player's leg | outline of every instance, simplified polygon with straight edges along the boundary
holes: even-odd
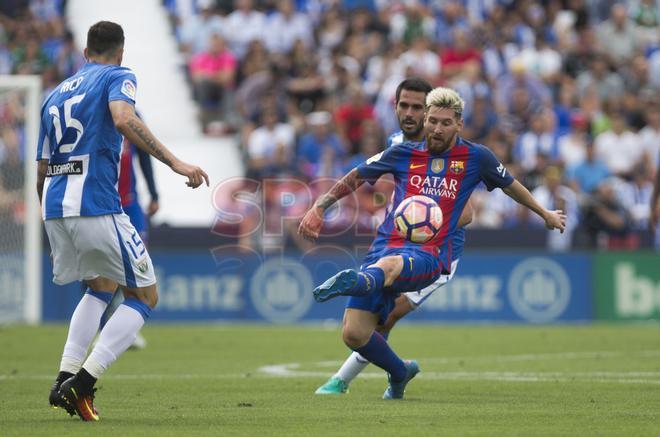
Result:
[[[359,271],[352,269],[343,270],[330,278],[314,290],[314,296],[317,301],[322,302],[338,296],[365,296],[379,291],[393,283],[399,275],[404,267],[403,258],[398,255],[384,257],[378,260],[373,264]]]
[[[60,369],[49,395],[49,402],[55,407],[65,407],[58,394],[61,384],[75,374],[81,369],[91,343],[98,329],[100,319],[108,304],[117,286],[116,282],[100,277],[85,281],[87,288],[75,309],[70,321],[69,329],[60,364]]]
[[[406,384],[420,371],[416,361],[402,361],[390,347],[382,335],[375,331],[380,314],[353,308],[347,308],[345,314],[342,334],[345,344],[359,354],[388,373],[389,386],[384,395],[383,399],[402,399]]]
[[[347,393],[349,386],[354,379],[369,365],[369,361],[354,350],[344,362],[336,373],[325,383],[316,390],[315,394],[338,394]],[[376,330],[387,340],[389,333],[397,321],[413,310],[412,306],[408,299],[402,295],[395,300],[395,305],[384,324],[376,326]]]
[[[72,221],[74,242],[78,255],[79,268],[83,277],[87,277],[93,272],[104,278],[108,278],[121,285],[126,294],[126,300],[111,317],[101,333],[97,342],[81,368],[74,377],[67,380],[61,385],[59,393],[83,420],[99,420],[93,404],[95,382],[103,372],[130,344],[148,316],[158,297],[152,262],[139,236],[125,214],[116,214],[91,218],[87,217]]]
[[[125,297],[124,301],[110,318],[101,332],[99,338],[82,367],[75,375],[62,383],[59,393],[75,410],[84,421],[98,421],[98,414],[93,405],[94,389],[96,382],[112,363],[127,350],[144,324],[158,300],[156,283],[148,286],[139,288],[128,288],[122,287]]]
[[[130,222],[138,233],[143,243],[146,245],[148,228],[147,218],[139,203],[136,201],[123,206],[123,210],[128,217]],[[124,301],[124,294],[120,292],[114,294],[105,311],[101,318],[100,328],[101,331],[111,316]],[[139,332],[135,340],[131,346],[132,349],[143,349],[146,345],[146,340]]]

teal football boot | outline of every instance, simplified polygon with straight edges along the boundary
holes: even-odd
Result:
[[[325,383],[316,390],[314,394],[321,395],[338,395],[348,393],[348,385],[341,379],[335,376],[333,376]]]
[[[403,381],[396,383],[392,382],[390,376],[388,375],[389,386],[386,390],[383,395],[383,399],[389,400],[394,399],[403,399],[405,388],[406,386],[420,371],[418,363],[414,360],[407,361],[403,361],[407,372],[405,377]]]

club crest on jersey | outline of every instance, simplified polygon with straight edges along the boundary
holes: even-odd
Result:
[[[133,100],[135,100],[136,88],[135,84],[131,81],[127,79],[122,82],[121,92],[125,95]]]
[[[450,165],[450,171],[455,174],[461,174],[464,170],[464,161],[452,161]]]
[[[431,164],[431,168],[434,173],[439,173],[443,171],[444,167],[444,159],[433,159]]]

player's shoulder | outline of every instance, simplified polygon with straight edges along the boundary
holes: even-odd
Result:
[[[484,153],[491,154],[493,153],[490,148],[483,144],[467,140],[461,137],[460,140],[460,145],[466,147],[470,151],[477,154],[479,156],[483,155]]]
[[[403,131],[399,130],[399,131],[393,133],[388,137],[387,142],[387,147],[389,147],[396,146],[401,144],[405,141],[405,137],[404,136]]]

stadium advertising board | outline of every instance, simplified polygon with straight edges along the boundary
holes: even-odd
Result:
[[[347,253],[312,253],[302,257],[296,253],[264,258],[258,254],[224,250],[213,254],[154,251],[152,255],[159,283],[160,298],[158,308],[152,315],[152,320],[169,321],[203,320],[258,321],[280,323],[293,323],[301,321],[341,320],[345,297],[320,304],[314,301],[311,292],[314,287],[342,268],[355,267],[358,259]],[[537,254],[526,255],[464,255],[452,281],[434,293],[409,320],[423,321],[487,321],[545,323],[591,319],[591,270],[589,257],[579,255],[546,256]],[[56,320],[69,318],[79,297],[79,286],[57,287],[46,277],[44,300],[44,320]]]
[[[660,255],[652,253],[627,253],[611,253],[594,255],[595,297],[597,319],[612,320],[660,320]]]

